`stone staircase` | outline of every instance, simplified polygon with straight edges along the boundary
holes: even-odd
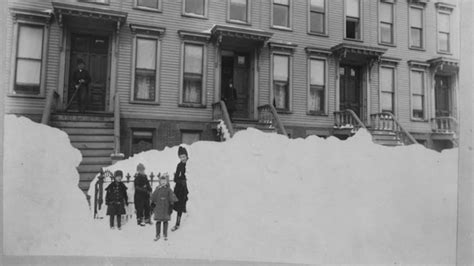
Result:
[[[78,168],[80,176],[79,186],[83,191],[87,191],[92,180],[100,171],[103,166],[111,164],[111,155],[114,151],[114,120],[113,113],[88,113],[84,114],[74,113],[56,113],[51,115],[50,125],[66,132],[69,136],[72,146],[80,150],[83,158]]]

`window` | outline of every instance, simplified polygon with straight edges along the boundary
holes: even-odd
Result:
[[[274,105],[276,109],[283,110],[290,110],[290,75],[289,77],[290,57],[287,55],[281,55],[273,54],[273,91]]]
[[[196,16],[206,17],[206,0],[185,0],[184,3],[184,14]]]
[[[133,100],[140,101],[156,101],[157,68],[158,54],[158,40],[156,39],[143,38],[139,37],[136,41],[135,51],[136,55],[135,65],[134,88]]]
[[[310,0],[310,32],[312,33],[325,34],[326,30],[324,29],[326,28],[325,23],[326,19],[325,10],[325,0]]]
[[[201,131],[181,131],[181,143],[185,144],[190,145],[200,140]]]
[[[184,45],[184,57],[183,80],[183,95],[182,99],[183,103],[198,104],[202,104],[203,92],[203,67],[204,47],[203,45],[186,43]]]
[[[346,36],[344,37],[351,39],[360,39],[360,4],[359,0],[346,0],[345,12],[346,16],[345,18],[346,20]]]
[[[229,14],[229,19],[231,20],[244,22],[248,22],[248,10],[249,12],[248,5],[248,0],[228,0],[230,1]]]
[[[290,4],[289,0],[273,0],[273,25],[276,26],[281,27],[290,28]]]
[[[157,10],[161,10],[160,5],[161,4],[159,0],[135,0],[136,2],[136,7],[141,8]]]
[[[449,13],[439,12],[438,15],[438,50],[442,52],[450,52],[450,15]]]
[[[35,95],[40,95],[42,92],[42,80],[44,44],[44,33],[45,29],[44,26],[39,26],[20,23],[18,27],[17,47],[15,65],[14,91],[16,94]]]
[[[154,145],[153,144],[153,129],[132,129],[131,151],[132,155],[135,154],[145,151],[153,149]]]
[[[326,105],[325,95],[326,85],[326,61],[322,59],[310,58],[310,81],[308,103],[308,108],[310,113],[324,114]]]
[[[415,7],[411,7],[410,10],[410,47],[419,48],[423,48],[424,43],[423,36],[423,9],[421,8]]]
[[[395,69],[392,67],[381,67],[380,70],[380,106],[382,112],[389,112],[394,113],[394,104],[395,78],[394,80]]]
[[[386,44],[393,44],[394,42],[394,35],[393,10],[394,6],[393,3],[387,2],[381,1],[383,2],[380,2],[379,10],[380,26],[380,42]]]
[[[425,92],[424,71],[412,70],[411,73],[411,85],[410,83],[412,98],[411,96],[412,103],[411,105],[412,109],[412,117],[416,119],[424,119],[425,115],[425,107],[424,90]]]

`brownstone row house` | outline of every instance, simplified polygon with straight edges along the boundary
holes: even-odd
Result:
[[[457,1],[439,0],[264,0],[121,0],[17,1],[9,0],[9,10],[6,60],[9,71],[4,77],[8,82],[5,104],[6,112],[24,115],[62,129],[70,135],[72,144],[80,149],[83,155],[80,185],[84,190],[101,167],[111,163],[110,155],[122,153],[127,157],[144,150],[203,140],[218,140],[218,121],[222,120],[231,131],[251,126],[288,135],[293,138],[311,135],[348,137],[357,129],[365,127],[371,131],[375,141],[388,145],[410,144],[416,141],[437,150],[455,146],[458,113],[459,5]],[[74,90],[70,80],[78,59],[84,60],[92,78],[87,113],[78,113],[76,103],[70,100]],[[231,122],[225,102],[220,100],[231,82],[235,90],[236,97]]]

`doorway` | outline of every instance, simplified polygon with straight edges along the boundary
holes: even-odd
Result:
[[[221,99],[227,99],[226,104],[233,118],[242,119],[249,119],[252,112],[249,108],[252,108],[250,99],[252,94],[250,78],[250,55],[247,53],[242,53],[231,51],[222,51],[221,66]]]
[[[109,44],[109,38],[105,36],[82,34],[71,34],[71,48],[69,64],[69,77],[72,78],[72,74],[76,69],[78,59],[82,59],[86,64],[85,69],[90,73],[91,79],[89,86],[89,93],[87,98],[86,111],[106,111],[107,93],[108,86],[107,82],[108,78]],[[70,102],[75,90],[71,80],[67,89],[67,96],[68,102]],[[72,102],[69,110],[78,110],[77,98],[75,97]]]
[[[340,107],[339,105],[340,110],[344,110],[349,109],[355,112],[360,119],[362,112],[361,108],[362,106],[361,100],[362,98],[362,91],[361,89],[362,85],[361,72],[361,67],[357,66],[349,65],[342,65],[341,63],[340,68]]]
[[[450,82],[450,78],[447,76],[436,75],[435,78],[435,117],[444,117],[452,115],[451,110],[451,97]]]

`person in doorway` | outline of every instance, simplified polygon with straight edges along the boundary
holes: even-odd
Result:
[[[84,113],[88,101],[89,89],[89,84],[91,80],[90,74],[85,68],[85,62],[81,59],[77,59],[77,69],[73,72],[72,77],[72,83],[73,81],[75,91],[71,100],[71,102],[75,96],[77,99],[78,107],[80,112]]]
[[[117,170],[114,174],[114,181],[106,189],[106,197],[107,213],[110,217],[110,228],[115,230],[114,220],[116,216],[118,230],[121,230],[121,215],[125,214],[125,206],[128,205],[127,187],[121,182],[123,175],[123,171]]]
[[[231,77],[228,82],[224,89],[222,96],[222,100],[225,102],[230,119],[232,120],[233,114],[235,112],[236,108],[237,92],[233,84],[233,81]]]
[[[166,172],[164,175],[160,176],[159,181],[159,186],[155,188],[155,189],[151,197],[151,205],[156,223],[156,228],[155,241],[160,240],[161,227],[162,222],[163,224],[163,232],[164,240],[167,240],[167,236],[168,224],[172,210],[172,205],[178,200],[176,196],[171,189],[169,185],[169,176]]]
[[[152,189],[147,176],[145,173],[145,166],[140,163],[137,166],[137,173],[135,174],[134,185],[135,191],[134,198],[134,202],[136,211],[137,219],[137,224],[144,227],[146,223],[151,225],[150,214],[150,194]]]
[[[178,154],[180,161],[177,166],[177,168],[174,177],[175,186],[174,188],[174,192],[177,197],[178,201],[173,205],[173,209],[177,212],[177,217],[175,226],[170,231],[174,231],[179,228],[182,214],[186,212],[186,205],[188,198],[188,194],[189,192],[187,187],[186,170],[186,165],[188,158],[188,154],[185,148],[180,146],[178,150]]]

